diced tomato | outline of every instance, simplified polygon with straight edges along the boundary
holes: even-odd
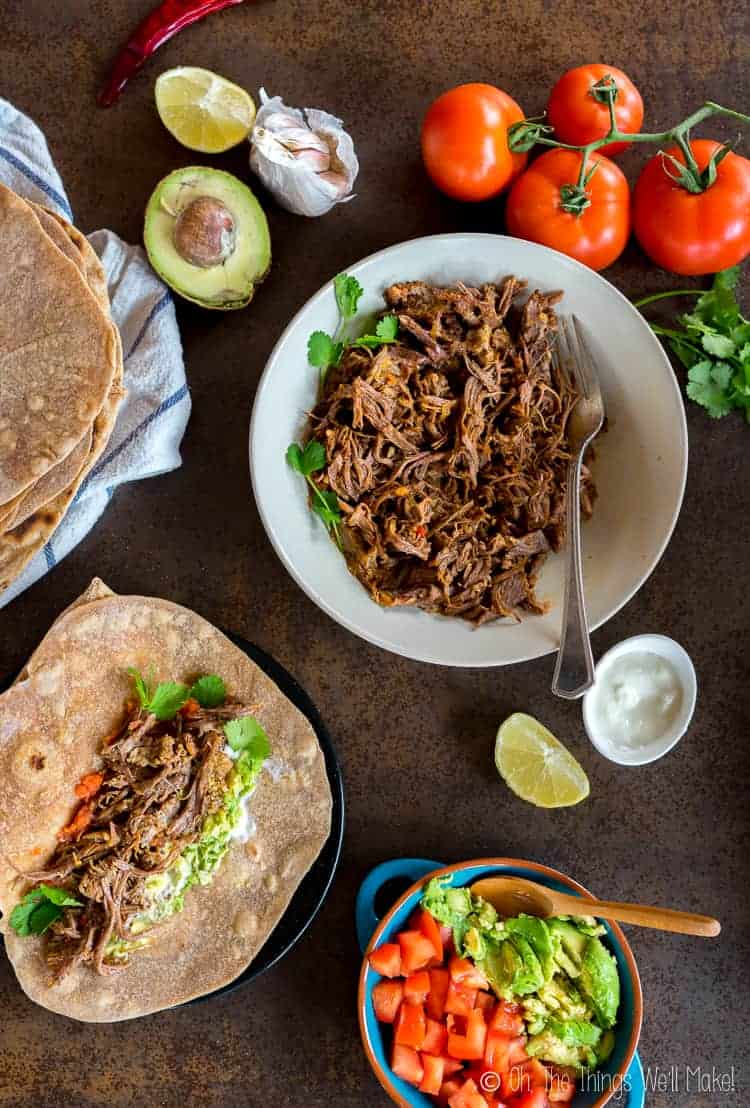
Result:
[[[446,953],[449,947],[452,947],[453,941],[453,936],[452,929],[450,926],[443,924],[439,924],[439,929],[443,948]]]
[[[446,1013],[467,1016],[470,1012],[474,1010],[477,992],[476,989],[469,988],[451,981],[446,994],[444,1009]]]
[[[426,1003],[426,1009],[429,1016],[437,1020],[442,1019],[445,1013],[445,1003],[450,981],[450,977],[447,970],[440,968],[428,970],[430,981],[430,990]]]
[[[480,1008],[485,1012],[485,1017],[490,1025],[491,1017],[494,1011],[495,1003],[495,998],[493,994],[480,990],[477,994],[475,1001],[475,1007]]]
[[[461,1061],[451,1058],[447,1055],[443,1055],[445,1077],[447,1078],[463,1070],[464,1067]]]
[[[400,933],[398,937],[401,953],[401,972],[407,975],[427,967],[436,955],[433,945],[422,932],[414,930],[408,930]]]
[[[540,1088],[536,1088],[524,1093],[512,1100],[512,1108],[549,1108],[549,1102],[545,1090]]]
[[[372,994],[373,1006],[376,1018],[381,1022],[388,1023],[394,1022],[403,999],[404,990],[403,981],[381,980],[373,987]]]
[[[561,1067],[547,1067],[547,1093],[550,1103],[567,1103],[574,1099],[576,1092],[576,1078],[575,1071],[565,1069]]]
[[[442,1055],[447,1045],[447,1041],[448,1033],[446,1027],[439,1021],[431,1018],[427,1018],[426,1023],[426,1032],[422,1050],[430,1055]]]
[[[542,1085],[537,1071],[533,1068],[529,1069],[529,1059],[525,1062],[511,1065],[508,1071],[502,1074],[502,1093],[509,1098],[515,1098],[541,1088],[546,1092],[546,1074],[544,1086]]]
[[[468,959],[452,955],[449,964],[449,970],[452,981],[469,988],[488,989],[489,985],[486,975]]]
[[[452,1078],[445,1081],[441,1087],[438,1097],[439,1103],[448,1104],[451,1097],[461,1090],[462,1083],[460,1080]]]
[[[504,1001],[500,1001],[489,1024],[491,1029],[505,1032],[513,1036],[521,1035],[524,1029],[520,1006]]]
[[[395,1075],[416,1086],[420,1084],[424,1075],[423,1065],[416,1050],[402,1044],[394,1043],[392,1048],[391,1067]]]
[[[423,1068],[423,1078],[419,1087],[422,1092],[432,1095],[437,1095],[440,1091],[443,1082],[444,1072],[444,1061],[442,1057],[437,1057],[429,1053],[422,1053],[420,1057]]]
[[[426,1033],[426,1019],[423,1005],[404,1001],[399,1008],[394,1030],[394,1042],[400,1045],[411,1047],[415,1050],[422,1050]]]
[[[464,1060],[480,1060],[484,1056],[487,1028],[482,1010],[476,1009],[470,1012],[466,1020],[465,1034],[458,1034],[449,1028],[448,1035],[448,1054],[452,1057]]]
[[[419,908],[411,916],[409,922],[409,928],[421,932],[432,944],[435,952],[436,964],[442,963],[444,955],[441,927],[435,917],[425,909]]]
[[[531,1086],[536,1087],[547,1088],[548,1080],[548,1072],[543,1064],[538,1059],[532,1058],[523,1064],[524,1075],[527,1075]]]
[[[414,1003],[424,1004],[430,991],[430,978],[427,970],[420,970],[408,976],[404,983],[404,999]]]
[[[491,1029],[487,1035],[484,1056],[485,1062],[498,1074],[506,1074],[512,1066],[525,1062],[527,1058],[523,1038],[519,1036],[511,1036],[504,1032]]]
[[[392,978],[400,976],[402,972],[401,965],[401,948],[399,943],[384,943],[373,950],[368,956],[369,963],[373,970],[385,977]]]
[[[92,772],[84,776],[74,788],[74,792],[77,797],[84,800],[88,800],[97,794],[101,787],[103,782],[103,774],[96,772]]]
[[[469,1079],[462,1085],[460,1090],[451,1097],[448,1102],[450,1108],[487,1108],[487,1102],[472,1079]]]

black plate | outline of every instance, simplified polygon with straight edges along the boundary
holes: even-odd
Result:
[[[315,732],[324,756],[326,770],[332,794],[332,817],[330,834],[318,857],[296,890],[285,912],[252,963],[233,981],[212,992],[188,1002],[194,1004],[229,993],[256,978],[279,961],[298,942],[317,914],[331,886],[340,856],[344,825],[343,779],[334,747],[324,723],[312,700],[291,674],[277,661],[260,648],[234,633],[225,630],[227,637],[253,661],[279,688],[309,721]],[[0,692],[9,687],[14,678],[0,682]]]

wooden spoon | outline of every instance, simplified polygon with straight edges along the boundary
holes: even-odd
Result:
[[[542,917],[561,915],[588,915],[668,931],[704,937],[715,937],[720,933],[721,925],[718,920],[703,915],[652,906],[593,900],[558,891],[532,881],[511,876],[497,876],[480,880],[471,885],[471,892],[490,902],[501,917],[508,918],[522,913]]]

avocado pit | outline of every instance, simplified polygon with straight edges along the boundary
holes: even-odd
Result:
[[[236,243],[236,223],[231,211],[219,200],[209,196],[199,196],[180,211],[175,222],[174,233],[175,249],[186,262],[201,268],[207,268],[223,264],[234,251]]]

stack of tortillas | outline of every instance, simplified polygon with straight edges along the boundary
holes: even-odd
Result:
[[[61,216],[22,198],[0,184],[0,464],[0,592],[8,587],[51,536],[108,442],[124,392],[122,351],[118,329],[112,321],[104,271],[87,239]]]

